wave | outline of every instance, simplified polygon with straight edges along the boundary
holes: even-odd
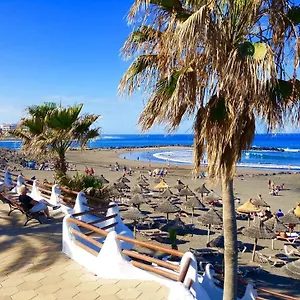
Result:
[[[193,163],[193,150],[187,150],[174,151],[164,152],[153,153],[152,156],[161,161],[162,160],[166,162],[174,163],[178,163],[192,165]],[[257,168],[264,169],[285,169],[300,170],[300,166],[292,164],[287,164],[286,157],[278,157],[283,160],[283,164],[272,162],[268,163],[254,162],[241,162],[237,163],[238,168],[239,167]],[[258,153],[250,153],[258,157],[262,157],[262,156],[267,158],[272,159],[272,157],[268,158],[266,154]],[[207,157],[204,157],[201,163],[203,165],[207,165]],[[246,152],[246,161],[249,156],[247,154],[250,152]]]
[[[122,137],[118,136],[101,136],[99,139],[99,140],[104,139],[122,139]]]

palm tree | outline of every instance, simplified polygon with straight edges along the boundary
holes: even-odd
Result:
[[[180,125],[182,118],[194,117],[194,147],[195,169],[199,168],[204,151],[207,151],[209,176],[216,179],[221,179],[222,189],[225,248],[224,256],[225,270],[224,299],[237,299],[237,236],[233,189],[233,179],[236,163],[241,157],[242,150],[249,148],[255,133],[255,120],[258,116],[265,121],[269,131],[274,130],[283,125],[287,112],[298,123],[300,119],[298,106],[300,83],[296,78],[300,48],[297,32],[300,8],[293,5],[291,1],[283,0],[237,0],[233,1],[215,0],[210,1],[194,0],[136,0],[128,15],[129,22],[134,24],[137,29],[131,33],[124,45],[122,51],[126,59],[135,58],[120,82],[119,93],[130,95],[137,90],[142,90],[147,97],[147,104],[140,116],[139,121],[143,130],[148,130],[156,123],[160,124],[165,123],[168,130],[173,131]]]
[[[38,157],[47,155],[51,157],[55,157],[55,176],[58,180],[65,176],[67,171],[66,153],[72,145],[77,144],[84,148],[89,140],[99,136],[100,132],[100,128],[90,128],[100,116],[92,114],[80,115],[84,104],[81,104],[65,108],[61,106],[57,107],[55,103],[45,103],[41,105],[36,105],[28,107],[28,116],[20,120],[19,124],[12,134],[22,139],[22,150],[34,156]]]

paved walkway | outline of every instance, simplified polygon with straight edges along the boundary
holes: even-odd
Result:
[[[11,216],[7,216],[8,206],[0,203],[0,300],[36,300],[40,299],[45,300],[63,299],[108,300],[128,299],[151,300],[167,299],[168,289],[155,282],[143,282],[135,280],[109,280],[99,279],[84,268],[66,256],[61,251],[61,237],[62,219],[60,215],[55,215],[55,220],[51,220],[46,224],[39,225],[32,220],[25,228],[23,225],[25,218],[20,212],[16,211],[11,214]]]

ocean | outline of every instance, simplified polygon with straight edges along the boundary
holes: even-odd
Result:
[[[135,151],[134,149],[125,152],[120,156],[128,159],[152,162],[160,162],[166,164],[187,164],[189,165],[193,163],[193,152],[191,148],[193,141],[193,136],[185,134],[161,135],[132,134],[128,135],[116,135],[104,135],[99,139],[90,142],[87,147],[94,148],[126,148],[170,146],[186,146],[187,148],[177,150],[173,149],[157,149],[149,151]],[[265,169],[283,169],[300,170],[300,134],[278,134],[274,135],[268,134],[256,134],[252,146],[252,150],[244,151],[241,160],[238,164],[239,167],[248,167]],[[9,140],[1,140],[0,147],[15,149],[20,149],[22,142]]]

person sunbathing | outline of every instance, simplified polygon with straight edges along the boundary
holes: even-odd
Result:
[[[48,218],[46,219],[51,219],[49,212],[48,206],[51,207],[52,207],[53,211],[61,207],[52,205],[43,199],[39,201],[34,200],[34,199],[27,195],[27,189],[25,185],[22,185],[19,190],[20,192],[19,200],[28,211],[32,213],[42,212]]]

